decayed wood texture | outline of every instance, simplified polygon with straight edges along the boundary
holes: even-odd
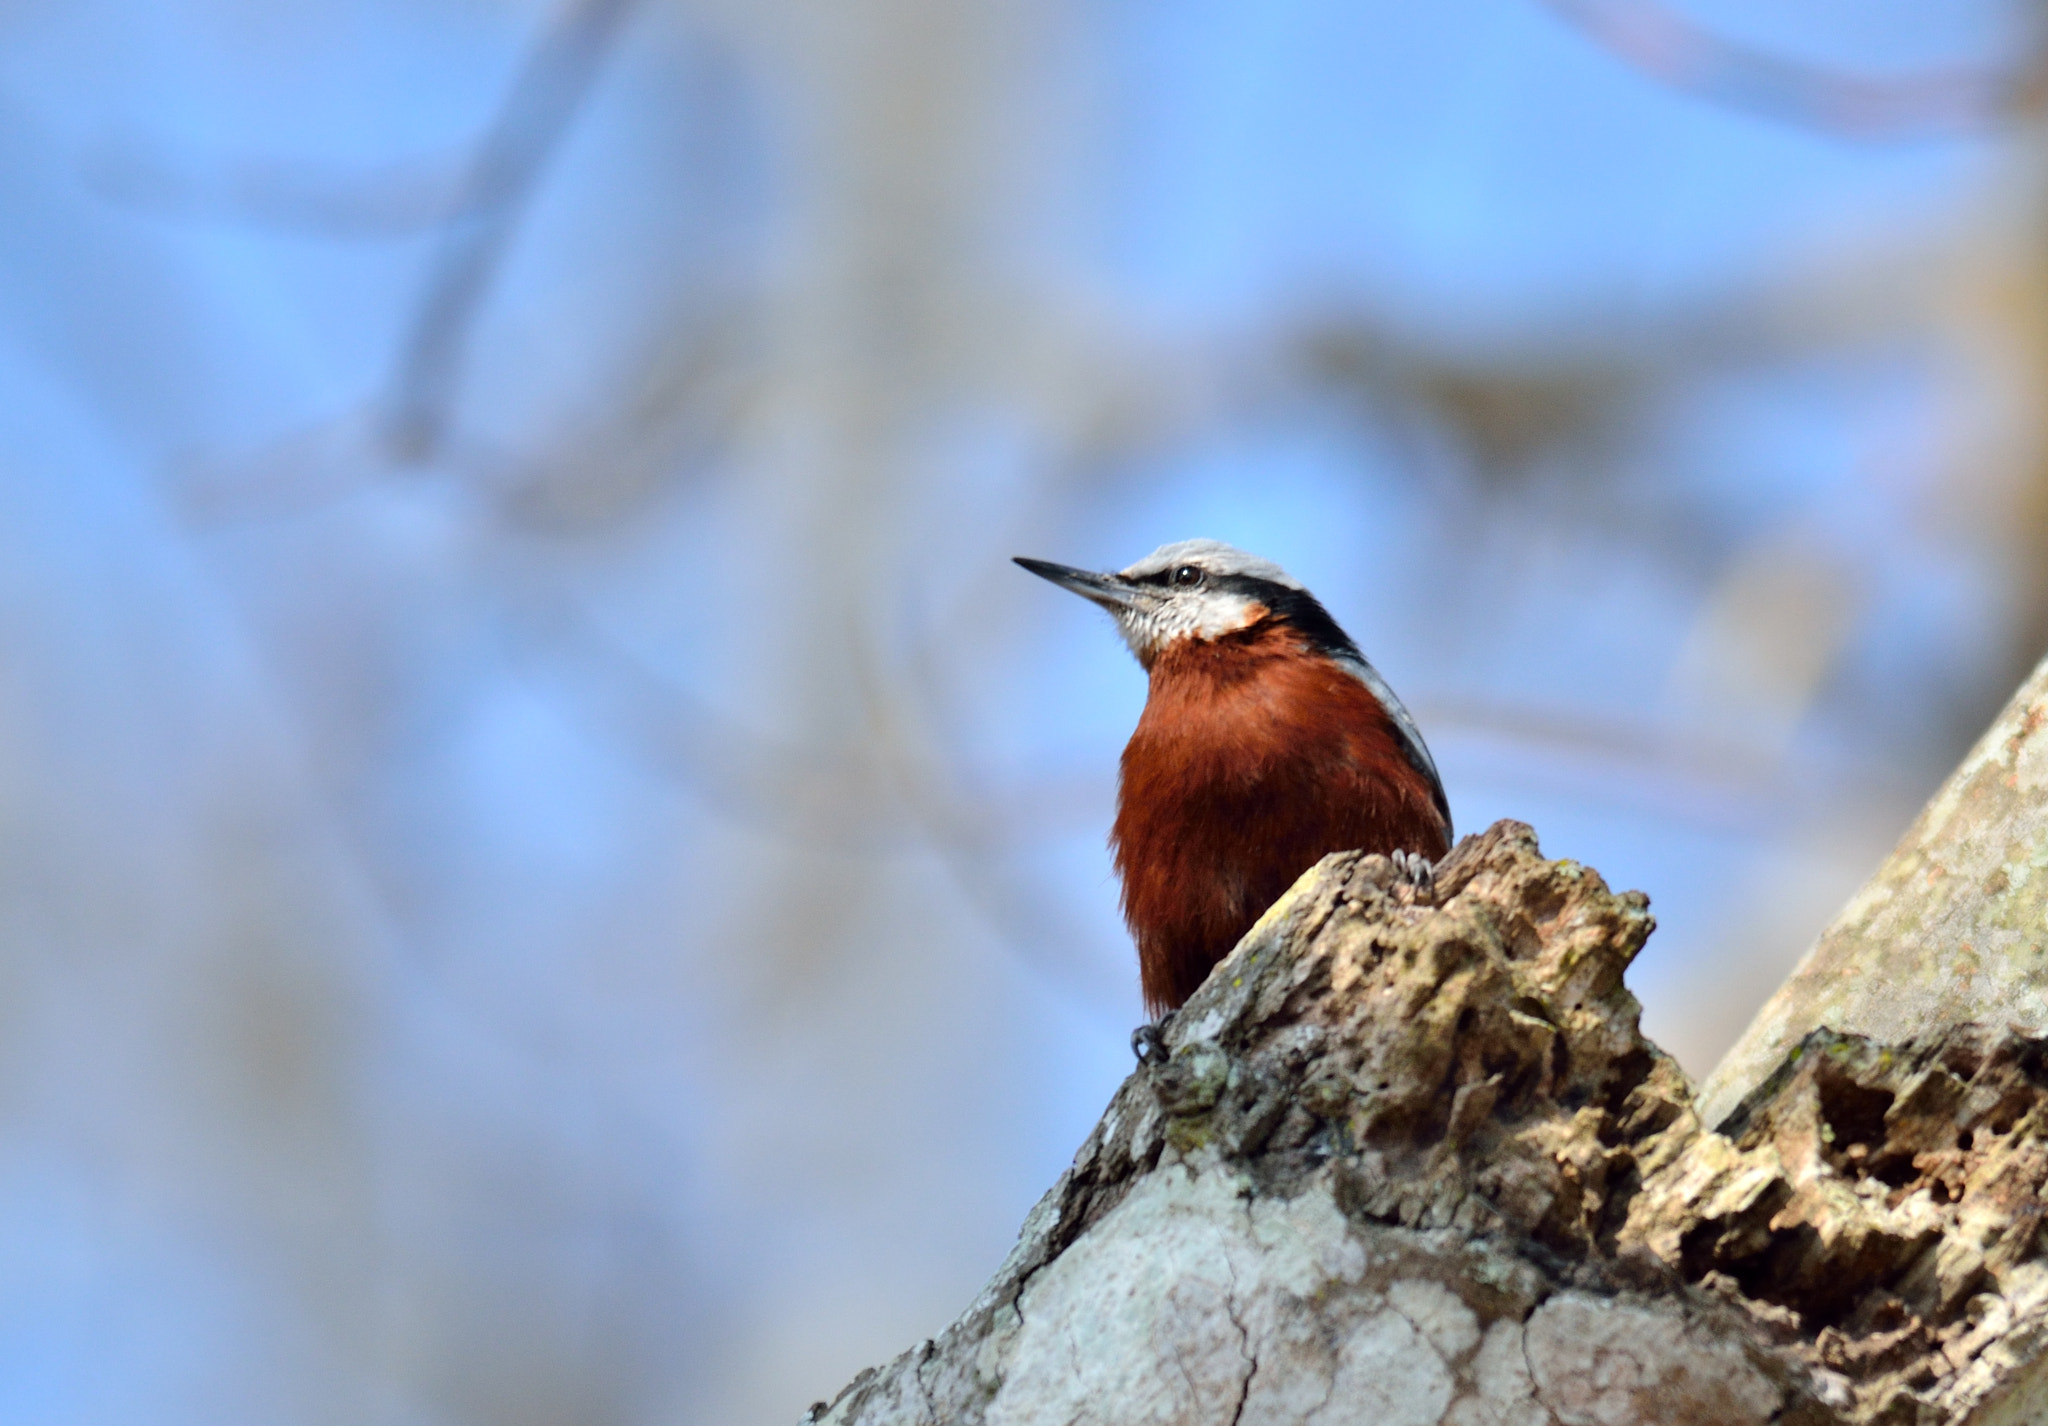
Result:
[[[1777,991],[1700,1090],[1701,1117],[1713,1123],[1776,1065],[1807,1032],[1823,1027],[1895,1042],[1936,1027],[1971,1021],[2048,1034],[2048,733],[2048,660],[2039,665],[1870,880],[1826,929],[1793,976]]]
[[[2040,1041],[1964,1026],[1895,1047],[1830,1033],[1810,1037],[1716,1134],[1703,1130],[1678,1067],[1642,1037],[1622,973],[1653,927],[1640,894],[1612,894],[1590,869],[1542,859],[1529,828],[1505,822],[1456,848],[1429,894],[1400,883],[1384,857],[1328,857],[1269,912],[1168,1027],[1166,1061],[1134,1072],[977,1302],[940,1336],[865,1374],[805,1419],[834,1425],[1109,1426],[1287,1423],[1374,1426],[1742,1426],[1752,1423],[2025,1423],[2048,1413],[2048,1273],[2040,1239],[2040,1190],[2048,1172],[2048,1079]]]

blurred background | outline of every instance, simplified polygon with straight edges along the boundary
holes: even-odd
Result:
[[[0,28],[0,1420],[42,1423],[783,1423],[964,1308],[1127,1071],[1139,999],[1103,839],[1144,680],[1098,612],[1011,567],[1011,554],[1119,567],[1167,540],[1209,534],[1278,559],[1320,594],[1418,714],[1465,832],[1507,815],[1652,901],[1662,926],[1632,974],[1652,1034],[1702,1074],[2048,644],[2048,219],[2040,14],[2012,1],[1265,0],[11,0]]]

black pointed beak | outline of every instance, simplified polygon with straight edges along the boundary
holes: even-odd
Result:
[[[1096,573],[1054,563],[1022,557],[1014,557],[1014,562],[1026,570],[1112,611],[1128,606],[1136,601],[1137,591],[1135,586],[1121,575],[1110,573]]]

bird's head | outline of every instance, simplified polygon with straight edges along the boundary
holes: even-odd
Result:
[[[1356,656],[1349,640],[1299,582],[1275,564],[1216,540],[1196,539],[1165,545],[1120,572],[1097,573],[1034,559],[1016,558],[1018,565],[1109,610],[1131,650],[1148,669],[1163,650],[1187,639],[1214,640],[1275,617],[1297,625],[1313,646],[1332,643]]]
[[[1326,659],[1366,687],[1388,719],[1407,758],[1426,779],[1447,839],[1451,828],[1449,809],[1435,765],[1412,717],[1356,645],[1307,589],[1278,565],[1216,540],[1196,539],[1166,545],[1118,573],[1096,573],[1039,560],[1016,558],[1020,566],[1109,610],[1133,653],[1149,672],[1164,652],[1189,640],[1213,640],[1275,622],[1297,637],[1299,654]]]

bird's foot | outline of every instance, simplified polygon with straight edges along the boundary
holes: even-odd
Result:
[[[1167,1016],[1157,1022],[1141,1025],[1132,1032],[1131,1045],[1134,1054],[1142,1066],[1163,1064],[1169,1057],[1165,1042],[1165,1029],[1171,1017]]]
[[[1420,854],[1403,850],[1395,850],[1390,858],[1400,879],[1421,893],[1432,894],[1435,888],[1434,877],[1434,867],[1430,860]]]

